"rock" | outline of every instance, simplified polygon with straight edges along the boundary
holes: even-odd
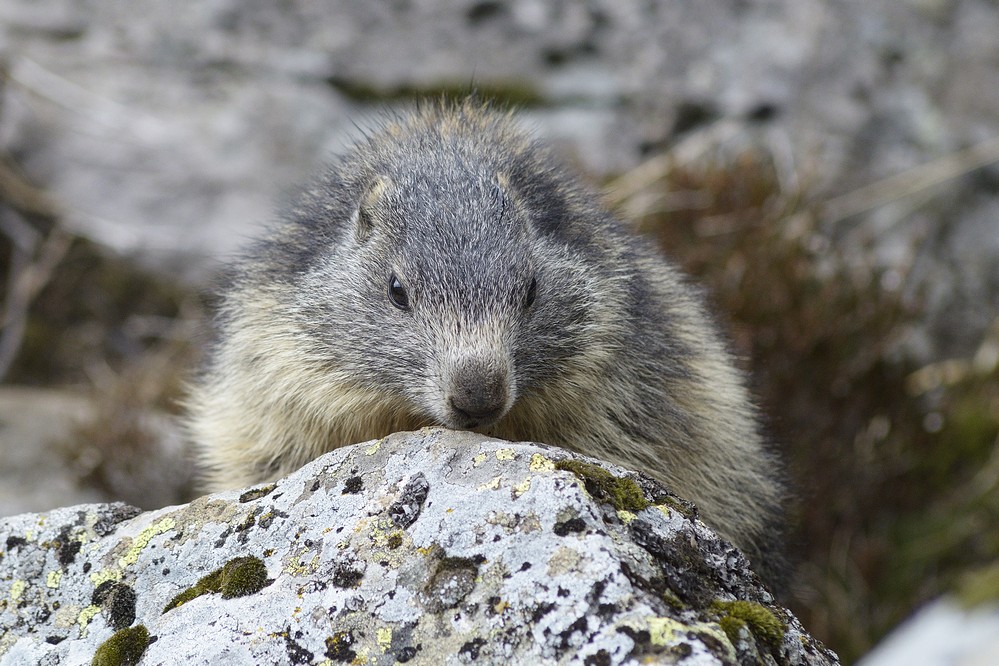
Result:
[[[135,417],[143,429],[141,438],[134,433],[131,441],[126,439],[121,428],[108,423],[95,397],[63,389],[45,389],[0,386],[0,516],[49,510],[61,506],[123,499],[147,508],[155,508],[189,498],[193,464],[187,443],[181,435],[177,420],[157,410],[148,410]],[[122,420],[130,406],[116,405],[111,411]],[[102,430],[103,437],[87,437],[86,432]]]
[[[950,664],[978,665],[983,666],[999,663],[999,602],[972,609],[964,608],[948,597],[931,603],[899,626],[859,662],[859,666],[908,666],[912,664],[931,666]]]
[[[970,353],[980,342],[999,297],[999,247],[994,193],[999,156],[998,15],[991,0],[896,2],[889,0],[772,0],[760,3],[652,3],[641,0],[552,1],[526,0],[410,0],[390,3],[296,0],[276,4],[211,0],[179,15],[174,6],[153,0],[91,0],[84,9],[77,0],[8,0],[0,6],[0,64],[6,72],[0,92],[0,151],[15,157],[30,178],[64,205],[66,224],[100,242],[202,283],[219,259],[230,254],[269,217],[276,200],[367,125],[367,119],[408,95],[475,86],[505,91],[533,102],[523,116],[597,175],[619,172],[691,135],[724,133],[735,146],[762,145],[777,154],[789,181],[808,180],[820,201],[976,146],[986,146],[985,168],[959,167],[934,185],[896,188],[831,208],[828,232],[859,256],[870,250],[894,284],[903,281],[913,299],[926,293],[929,325],[913,332],[907,347],[923,361]]]
[[[0,519],[0,664],[85,664],[141,652],[143,664],[188,663],[532,663],[744,663],[833,664],[837,657],[805,633],[795,616],[775,602],[739,552],[694,518],[693,508],[645,478],[558,449],[494,440],[474,434],[428,429],[335,450],[274,484],[202,497],[189,504],[143,513],[122,504],[79,506]],[[586,464],[598,465],[637,484],[653,505],[635,512],[601,503],[584,488]],[[575,459],[574,472],[556,467],[564,459]]]
[[[102,501],[107,499],[97,490],[80,487],[77,475],[67,462],[66,452],[75,426],[93,417],[94,405],[86,397],[65,391],[5,387],[0,389],[0,516],[32,511],[41,511],[74,504]]]

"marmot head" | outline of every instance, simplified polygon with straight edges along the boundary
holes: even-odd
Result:
[[[390,129],[369,139],[330,176],[340,187],[329,186],[344,202],[343,189],[352,192],[346,205],[314,200],[310,210],[327,210],[335,238],[301,279],[298,304],[310,357],[327,361],[336,379],[403,396],[413,415],[425,421],[460,429],[487,428],[507,415],[513,406],[572,371],[574,359],[590,363],[601,354],[598,321],[612,317],[605,261],[590,261],[603,247],[572,218],[573,187],[556,179],[562,170],[548,168],[547,155],[505,122],[486,121],[466,108],[417,119],[407,127]],[[332,235],[316,234],[318,243]]]

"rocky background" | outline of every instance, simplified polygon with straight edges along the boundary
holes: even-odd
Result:
[[[0,7],[0,236],[4,266],[0,373],[0,515],[100,499],[120,499],[150,509],[193,497],[183,439],[172,424],[183,379],[196,365],[211,278],[220,263],[258,230],[310,171],[337,152],[380,114],[424,96],[478,94],[520,107],[522,120],[556,143],[570,161],[607,187],[609,205],[661,240],[665,249],[706,285],[746,364],[798,489],[792,546],[798,559],[792,604],[807,629],[851,661],[925,600],[997,570],[999,555],[999,83],[999,7],[985,0],[693,2],[489,0],[206,2],[7,0]]]

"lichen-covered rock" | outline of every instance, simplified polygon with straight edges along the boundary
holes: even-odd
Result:
[[[145,664],[528,663],[736,663],[837,664],[836,656],[806,634],[795,617],[779,605],[750,570],[743,555],[698,521],[688,506],[651,481],[605,464],[611,478],[632,478],[599,499],[586,490],[587,465],[557,463],[566,460],[597,463],[555,448],[494,440],[474,434],[431,429],[335,450],[273,485],[206,496],[189,504],[141,514],[125,505],[86,505],[0,519],[0,664],[83,664],[105,662],[116,655]]]

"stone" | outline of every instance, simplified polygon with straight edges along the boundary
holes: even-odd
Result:
[[[999,663],[999,602],[968,609],[947,596],[927,604],[895,629],[858,662],[859,666],[907,666],[911,664],[963,664],[984,666]]]
[[[124,504],[83,505],[0,520],[0,664],[87,664],[100,652],[101,664],[118,654],[141,655],[141,663],[288,663],[451,664],[470,663],[683,663],[836,664],[836,656],[807,634],[792,613],[781,606],[751,570],[743,555],[696,518],[696,511],[650,479],[555,448],[433,428],[337,449],[273,484],[204,496],[188,504],[142,513]],[[628,510],[594,498],[574,471],[581,464],[598,465],[616,479],[630,478],[648,499]]]
[[[188,498],[193,466],[188,446],[175,419],[157,410],[150,410],[142,416],[142,426],[149,436],[140,444],[111,440],[106,450],[99,449],[81,434],[81,427],[94,423],[100,407],[93,396],[67,389],[50,389],[8,386],[0,388],[0,516],[49,510],[61,506],[125,499],[146,508],[156,508]],[[98,467],[103,470],[102,483],[87,483],[84,479]]]
[[[76,474],[67,462],[74,426],[93,417],[95,409],[91,400],[71,392],[39,389],[5,387],[0,389],[0,516],[33,511],[49,510],[60,506],[96,502],[105,499],[94,489],[80,488]]]

